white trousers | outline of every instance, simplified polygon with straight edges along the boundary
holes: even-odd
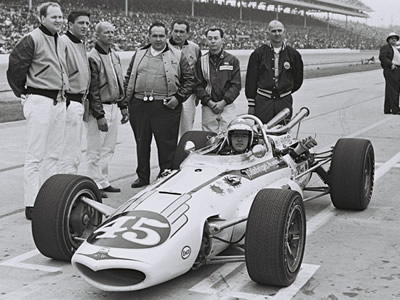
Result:
[[[192,94],[182,105],[181,119],[180,120],[179,134],[180,138],[185,132],[190,131],[193,129],[194,119],[195,121],[196,107],[195,101],[196,99],[196,95]]]
[[[69,174],[77,174],[80,161],[83,124],[83,118],[84,108],[82,104],[75,101],[71,101],[66,111],[66,122],[64,140],[63,150],[57,167],[58,173]]]
[[[100,189],[110,186],[108,179],[108,165],[114,155],[117,138],[119,121],[118,114],[119,109],[116,104],[103,104],[103,108],[105,112],[105,117],[108,124],[108,132],[101,132],[98,128],[97,121],[91,114],[86,125],[87,129],[87,152],[86,156],[87,160],[87,166],[88,176],[92,178]]]
[[[66,107],[65,102],[58,102],[55,106],[53,99],[38,95],[28,95],[23,107],[23,112],[27,122],[27,147],[24,165],[24,202],[25,206],[33,206],[40,187],[48,178],[57,173],[57,165],[63,146],[66,111]]]
[[[235,104],[233,103],[225,106],[223,111],[219,114],[215,114],[210,107],[206,106],[202,106],[202,131],[210,131],[218,133],[221,132],[226,131],[227,127],[232,120],[236,118],[236,111]]]

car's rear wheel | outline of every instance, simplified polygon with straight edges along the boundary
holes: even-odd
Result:
[[[39,192],[34,205],[32,220],[32,228],[33,238],[37,248],[44,255],[50,258],[66,261],[70,261],[73,254],[79,246],[98,226],[102,220],[102,215],[90,206],[81,201],[83,196],[96,201],[101,202],[101,198],[100,193],[95,183],[90,178],[76,175],[58,174],[51,177],[44,183]]]
[[[295,279],[300,269],[303,258],[306,238],[306,219],[303,201],[301,195],[297,192],[289,190],[273,189],[264,189],[259,192],[255,198],[249,213],[246,230],[245,255],[246,264],[249,275],[253,281],[265,285],[284,286],[289,286]]]
[[[181,138],[177,146],[174,157],[173,165],[172,169],[179,169],[180,165],[183,161],[188,155],[184,150],[184,149],[186,142],[191,141],[195,144],[195,148],[198,149],[202,148],[206,146],[209,139],[214,136],[216,135],[216,133],[207,131],[187,131]]]
[[[330,176],[330,193],[332,202],[335,207],[339,209],[359,210],[360,211],[367,208],[371,200],[374,181],[374,150],[370,141],[363,139],[339,139],[336,144],[333,150],[332,160],[329,174]]]

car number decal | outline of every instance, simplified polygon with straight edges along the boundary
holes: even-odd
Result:
[[[102,246],[122,248],[151,248],[162,244],[168,239],[171,229],[169,222],[164,216],[150,211],[129,211],[116,216],[108,220],[89,237],[87,241],[92,244]]]

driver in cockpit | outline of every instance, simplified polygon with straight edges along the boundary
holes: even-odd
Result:
[[[228,127],[227,132],[227,138],[229,149],[230,147],[229,153],[220,153],[223,154],[240,154],[250,151],[253,141],[253,135],[254,135],[253,131],[252,126],[243,119],[237,119],[231,123]]]

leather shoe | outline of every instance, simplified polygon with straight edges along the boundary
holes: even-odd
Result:
[[[25,216],[27,220],[32,220],[32,215],[33,207],[25,207]]]
[[[131,188],[137,188],[142,187],[150,184],[149,183],[149,182],[144,180],[144,179],[139,178],[137,179],[131,184]]]
[[[121,192],[121,189],[119,188],[112,187],[111,185],[109,186],[108,187],[103,189],[105,192],[116,193]]]
[[[101,198],[108,198],[108,196],[104,191],[103,189],[100,189]]]
[[[400,115],[400,111],[395,111],[397,112],[393,112],[390,114],[399,115]]]

